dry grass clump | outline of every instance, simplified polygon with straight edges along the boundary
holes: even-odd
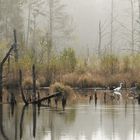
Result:
[[[70,86],[65,85],[61,83],[55,82],[57,83],[55,83],[50,86],[50,92],[52,93],[56,92],[60,92],[66,96],[67,98],[72,99],[75,95],[74,91],[73,90]]]

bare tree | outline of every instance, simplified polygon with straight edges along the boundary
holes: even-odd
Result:
[[[132,55],[134,52],[134,5],[133,0],[130,0],[131,4],[131,43],[132,51]]]
[[[48,19],[48,26],[47,37],[48,47],[47,45],[48,49],[48,61],[50,60],[51,56],[52,50],[55,49],[56,45],[58,46],[59,43],[62,42],[68,38],[69,38],[70,41],[70,39],[71,33],[72,35],[73,29],[71,19],[69,15],[65,12],[65,7],[66,7],[62,2],[62,0],[48,0],[47,2],[48,7],[47,14],[49,18]]]
[[[19,1],[21,0],[12,0],[14,1],[8,0],[1,0],[0,3],[0,24],[1,34],[0,38],[5,40],[7,41],[11,40],[11,32],[14,28],[18,30],[18,36],[19,34],[18,38],[21,39],[22,39],[23,33],[23,22],[22,11]]]
[[[140,18],[140,0],[138,0],[138,4],[139,16],[139,20]]]
[[[111,0],[111,26],[110,39],[110,53],[112,53],[113,41],[113,23],[114,9],[114,0]]]
[[[102,35],[101,24],[101,20],[99,23],[99,37],[98,41],[99,39],[98,46],[98,55],[100,58],[101,52],[101,47],[102,39]]]

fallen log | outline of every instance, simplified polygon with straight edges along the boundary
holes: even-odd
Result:
[[[61,92],[57,92],[53,94],[46,97],[41,98],[43,99],[34,100],[36,101],[32,101],[29,103],[36,104],[41,104],[41,102],[49,99],[57,96],[61,96],[63,94]]]

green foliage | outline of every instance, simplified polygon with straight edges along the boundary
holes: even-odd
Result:
[[[76,66],[76,61],[77,63],[76,58],[75,51],[71,48],[65,48],[62,53],[60,57],[60,62],[62,67],[64,71],[71,72],[73,72],[74,71]]]

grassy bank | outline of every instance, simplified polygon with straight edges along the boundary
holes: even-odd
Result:
[[[35,61],[36,68],[37,82],[37,86],[44,86],[46,87],[51,85],[57,82],[73,87],[85,88],[96,87],[118,86],[120,82],[121,82],[125,83],[125,87],[130,87],[132,83],[136,82],[140,84],[140,54],[136,54],[132,56],[130,55],[124,55],[119,57],[116,55],[111,55],[105,54],[100,57],[95,57],[97,56],[92,57],[87,61],[86,59],[78,57],[75,53],[73,49],[69,48],[64,50],[58,54],[54,53],[53,54],[49,60],[40,61],[40,59],[36,57],[36,63]],[[28,53],[21,56],[18,62],[18,64],[16,64],[14,60],[11,59],[10,66],[5,66],[4,71],[5,76],[4,79],[4,85],[7,87],[13,86],[17,86],[19,77],[18,76],[18,72],[19,68],[22,69],[23,73],[23,81],[24,87],[30,87],[32,84],[32,65],[34,61],[34,59],[28,55],[30,54]],[[25,50],[29,52],[31,51],[29,50]]]

